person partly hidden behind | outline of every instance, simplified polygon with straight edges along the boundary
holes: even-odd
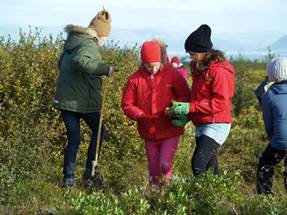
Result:
[[[92,132],[91,139],[88,149],[85,171],[83,175],[83,180],[86,181],[91,177],[92,166],[92,162],[95,156],[96,142],[98,131],[101,104],[102,76],[109,76],[113,71],[112,67],[101,62],[101,56],[99,50],[99,46],[101,46],[111,31],[111,19],[110,15],[106,10],[102,10],[92,19],[88,27],[82,27],[74,25],[68,25],[65,30],[69,34],[64,45],[64,51],[62,56],[59,61],[59,69],[60,71],[57,83],[53,106],[61,111],[61,115],[66,127],[68,143],[65,148],[64,155],[64,160],[63,175],[64,173],[63,183],[64,187],[71,187],[75,185],[75,179],[76,159],[77,153],[80,143],[80,119],[83,119],[88,125]],[[100,142],[104,142],[102,136]]]
[[[182,63],[181,62],[179,57],[175,56],[171,58],[171,66],[177,69],[177,71],[186,79],[184,80],[188,80],[188,73],[186,69]]]
[[[180,102],[187,102],[189,99],[189,88],[187,83],[183,77],[175,69],[171,67],[168,58],[165,45],[158,41],[145,41],[141,47],[141,64],[137,70],[129,77],[124,89],[122,99],[122,108],[125,114],[132,120],[136,121],[140,137],[144,140],[149,170],[149,185],[158,187],[170,185],[172,176],[172,166],[179,140],[184,131],[183,127],[173,125],[172,121],[176,124],[178,120],[173,118],[165,114],[165,108],[169,106],[173,100]]]
[[[269,144],[259,159],[259,163],[257,169],[256,180],[257,190],[258,194],[273,194],[272,189],[272,180],[274,172],[274,167],[284,159],[284,168],[283,175],[286,192],[287,190],[287,57],[277,57],[268,62],[267,69],[268,77],[264,84],[262,84],[256,89],[256,94],[261,101],[264,125],[269,140]],[[257,94],[263,91],[263,94]]]
[[[177,115],[187,115],[191,120],[195,126],[196,147],[192,159],[192,168],[194,176],[198,176],[205,172],[210,168],[213,168],[213,173],[218,175],[218,166],[217,153],[218,149],[226,140],[231,128],[232,116],[232,99],[234,95],[234,71],[233,67],[227,60],[221,51],[212,49],[213,45],[211,41],[211,28],[207,25],[202,25],[189,35],[185,42],[185,50],[190,55],[192,60],[190,65],[192,76],[192,85],[190,102],[174,102],[171,108],[171,112]]]

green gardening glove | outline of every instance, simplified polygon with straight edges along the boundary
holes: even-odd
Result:
[[[187,121],[189,121],[187,116],[185,115],[176,115],[172,121],[172,124],[176,126],[183,127],[189,122]]]
[[[171,108],[171,112],[175,115],[187,115],[189,112],[189,103],[187,102],[173,102]]]

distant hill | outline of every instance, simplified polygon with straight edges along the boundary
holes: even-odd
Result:
[[[136,43],[140,44],[144,41],[149,39],[158,38],[162,40],[168,44],[168,50],[171,55],[185,55],[184,44],[186,39],[190,33],[189,31],[166,31],[144,30],[132,30],[114,29],[110,37],[115,40],[119,40],[123,44],[132,44]],[[217,37],[213,37],[214,47],[221,50],[228,52],[228,51],[237,52],[245,48],[246,46],[240,43],[225,39]]]
[[[256,53],[267,53],[269,48],[271,52],[272,53],[276,55],[283,56],[287,57],[287,35],[285,35],[274,41],[274,42],[267,45],[265,46],[267,47],[255,49],[249,51]]]
[[[247,32],[245,33],[231,33],[212,35],[212,38],[215,48],[224,51],[229,56],[244,56],[249,59],[262,59],[267,56],[268,48],[270,46],[272,53],[287,56],[287,36],[279,32],[263,32],[251,33]],[[168,44],[168,52],[170,56],[177,55],[183,57],[187,56],[184,49],[184,44],[185,40],[190,33],[189,31],[156,30],[152,30],[148,29],[144,30],[140,29],[121,29],[113,28],[109,40],[118,41],[120,46],[126,46],[131,47],[136,44],[140,45],[143,41],[155,38],[161,39]],[[0,36],[4,36],[5,39],[10,35],[12,39],[17,40],[19,39],[19,33],[20,27],[16,26],[0,26]],[[65,26],[52,26],[48,27],[38,27],[41,31],[41,35],[46,36],[50,35],[56,36],[64,32],[63,27]],[[21,29],[24,33],[29,31],[29,27],[27,26]],[[31,29],[35,32],[35,27]]]
[[[212,37],[214,48],[219,49],[223,51],[229,56],[238,57],[244,56],[248,59],[262,59],[266,58],[268,51],[268,47],[270,47],[275,54],[286,55],[285,50],[286,45],[283,45],[281,40],[286,39],[284,40],[287,44],[287,36],[282,38],[282,33],[277,32],[247,33],[233,34],[225,34],[215,35]],[[144,30],[132,30],[114,29],[112,33],[111,38],[118,40],[123,44],[134,44],[136,41],[139,45],[145,40],[156,38],[160,38],[168,44],[168,51],[170,55],[178,55],[182,57],[188,56],[185,54],[184,45],[185,40],[190,33],[189,31],[166,31]],[[281,47],[281,52],[277,48],[275,49],[276,46]],[[281,38],[279,42],[278,38]],[[274,45],[274,52],[273,50]]]
[[[287,53],[287,35],[285,36],[284,36],[280,38],[276,41],[270,45],[271,50],[280,51],[286,51]]]
[[[246,48],[246,45],[240,44],[239,42],[235,42],[230,40],[224,39],[217,37],[215,37],[213,38],[214,48],[219,49],[223,51],[239,51]]]

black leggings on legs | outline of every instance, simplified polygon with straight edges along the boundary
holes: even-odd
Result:
[[[196,146],[192,159],[192,168],[194,176],[197,176],[205,172],[210,168],[214,168],[213,169],[214,176],[218,174],[218,168],[217,151],[220,145],[214,140],[211,138],[205,135],[201,135],[200,137],[196,137]]]
[[[285,151],[276,149],[269,145],[268,146],[263,153],[259,161],[259,163],[257,169],[256,179],[257,189],[258,194],[273,194],[272,191],[272,182],[274,171],[274,166],[278,164],[280,161],[284,159],[284,168],[283,175],[285,187],[286,191],[287,189],[287,157],[286,159],[287,152]]]

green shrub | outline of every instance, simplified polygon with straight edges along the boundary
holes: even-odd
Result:
[[[194,126],[189,123],[181,140],[174,164],[174,179],[172,188],[153,189],[148,186],[148,177],[147,164],[143,142],[137,133],[136,124],[125,117],[120,107],[123,88],[128,76],[138,67],[138,47],[128,48],[121,48],[113,40],[102,49],[103,61],[114,66],[117,71],[111,78],[105,78],[105,84],[110,82],[104,115],[104,120],[111,132],[111,142],[104,143],[99,163],[99,167],[108,186],[108,190],[91,193],[91,188],[86,189],[80,186],[72,190],[61,189],[63,151],[66,141],[65,129],[58,110],[51,108],[58,74],[57,60],[62,51],[63,41],[62,35],[56,38],[43,38],[37,33],[20,34],[19,42],[0,39],[0,121],[0,198],[0,214],[284,214],[286,206],[286,197],[279,191],[283,188],[275,183],[276,196],[272,198],[255,195],[255,171],[258,160],[267,143],[258,103],[253,92],[258,84],[264,79],[265,62],[233,61],[236,72],[236,94],[233,102],[235,117],[229,137],[219,151],[220,175],[215,177],[210,172],[198,178],[192,178],[190,162],[194,145]],[[78,153],[77,166],[77,180],[79,180],[83,171],[90,134],[88,127],[82,121],[81,126],[82,145]],[[275,176],[279,175],[279,168],[275,171]]]
[[[254,92],[256,88],[265,78],[266,74],[265,69],[265,64],[267,63],[261,62],[262,63],[246,61],[239,60],[237,61],[232,61],[231,63],[233,64],[235,71],[235,96],[233,100],[234,109],[234,113],[237,117],[245,107],[246,108],[250,106],[257,106],[257,110],[259,107],[257,99],[255,96]]]

